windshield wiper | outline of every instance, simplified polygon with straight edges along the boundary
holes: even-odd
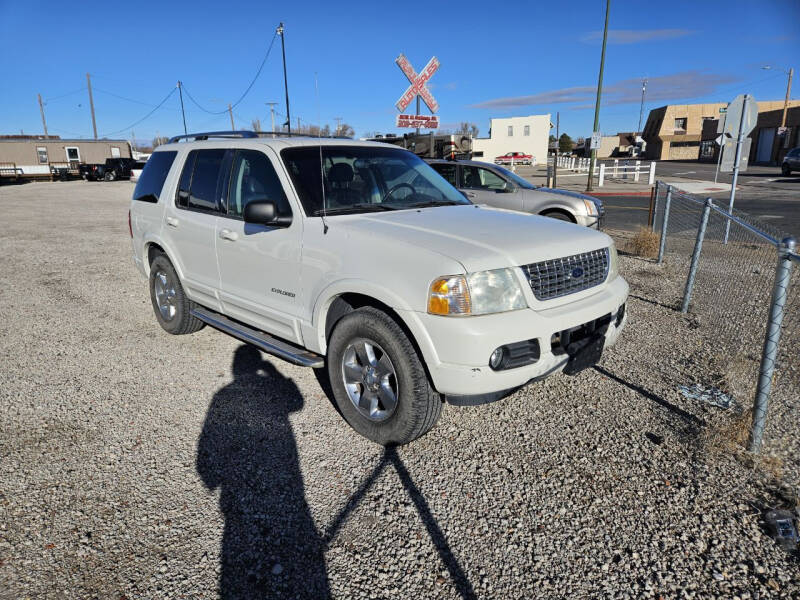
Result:
[[[360,203],[347,206],[316,210],[313,214],[315,216],[338,214],[345,214],[349,212],[373,212],[397,210],[397,208],[386,204],[368,203]]]
[[[460,202],[452,200],[434,200],[428,201],[420,202],[408,205],[408,208],[437,207],[438,206],[463,205],[466,205],[466,202]]]

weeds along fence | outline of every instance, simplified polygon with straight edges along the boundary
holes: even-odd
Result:
[[[712,200],[695,197],[660,183],[656,187],[653,231],[659,234],[658,262],[667,285],[658,287],[659,302],[687,314],[701,331],[707,355],[718,377],[712,384],[731,394],[745,416],[750,418],[748,450],[772,457],[781,464],[787,478],[795,484],[800,483],[800,437],[797,430],[800,414],[800,267],[794,239],[745,213],[716,205]]]

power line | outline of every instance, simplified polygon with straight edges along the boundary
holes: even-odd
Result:
[[[44,99],[44,105],[52,101],[58,100],[75,94],[85,92],[87,87],[82,87],[82,88],[56,96],[49,98]]]
[[[131,129],[148,118],[166,103],[166,102],[175,92],[177,88],[174,86],[164,99],[148,113],[142,118],[127,126],[115,131],[103,134],[102,137],[106,137],[112,135],[124,132]]]
[[[94,91],[109,95],[119,99],[138,104],[150,107],[156,106],[151,103],[144,102],[123,96],[109,91],[98,88],[96,86],[92,86]]]
[[[255,75],[250,83],[237,101],[229,105],[232,107],[236,107],[246,96],[250,91],[258,78],[271,52],[276,38],[278,34],[275,32],[265,55]],[[227,108],[220,111],[212,111],[205,108],[196,101],[190,93],[183,82],[182,83],[183,90],[187,96],[198,108],[207,113],[212,115],[223,114],[229,111]]]

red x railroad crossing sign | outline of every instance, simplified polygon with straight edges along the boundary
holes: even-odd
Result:
[[[409,80],[411,84],[396,103],[397,109],[402,113],[409,105],[418,94],[433,113],[437,112],[439,107],[438,103],[426,85],[433,75],[438,69],[440,64],[438,60],[435,56],[431,58],[421,73],[417,74],[406,57],[401,53],[396,60],[397,64]]]

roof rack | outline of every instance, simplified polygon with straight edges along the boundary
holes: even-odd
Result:
[[[183,139],[198,141],[207,140],[210,138],[255,138],[268,136],[281,137],[308,137],[315,138],[320,137],[338,139],[352,139],[346,136],[319,136],[306,133],[293,133],[278,131],[256,132],[248,130],[240,130],[236,131],[225,131],[203,132],[173,136],[169,139],[168,143],[173,143]]]
[[[248,130],[241,130],[239,131],[224,131],[204,132],[189,134],[174,136],[169,139],[168,143],[173,143],[183,139],[191,139],[196,141],[201,140],[206,140],[211,137],[216,138],[253,138],[258,137],[256,133]]]

